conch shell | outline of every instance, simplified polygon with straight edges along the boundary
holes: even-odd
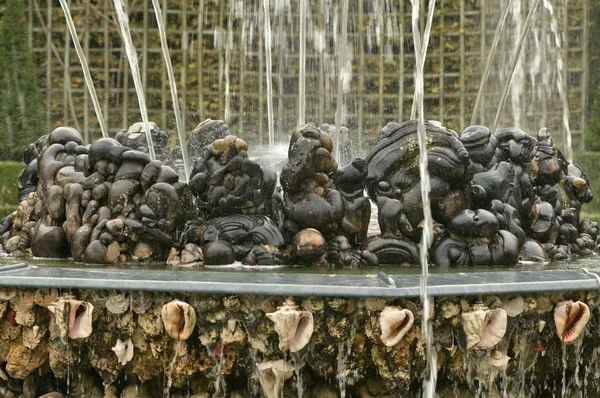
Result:
[[[111,349],[116,355],[120,364],[124,366],[133,359],[134,351],[134,346],[130,338],[123,342],[118,338],[116,345]]]
[[[185,302],[177,300],[173,300],[162,307],[161,315],[164,326],[167,332],[173,339],[180,340],[185,340],[190,337],[194,329],[196,321],[196,312],[192,306]]]
[[[590,318],[590,311],[588,306],[584,303],[579,301],[575,302],[571,300],[557,302],[554,313],[554,319],[556,327],[556,335],[564,342],[571,342],[578,338],[587,324]]]
[[[275,361],[271,361],[257,364],[259,380],[261,386],[264,393],[267,398],[277,398],[281,397],[285,381],[289,379],[293,375],[294,367],[283,360],[279,360]]]
[[[507,324],[507,314],[505,310],[500,308],[494,309],[490,309],[482,305],[475,305],[471,311],[462,313],[463,328],[467,339],[467,349],[477,349],[486,350],[492,348],[500,342],[506,332]]]
[[[391,347],[399,343],[404,336],[410,329],[414,322],[414,315],[410,310],[392,306],[388,306],[384,308],[380,314],[379,322],[381,330],[381,334],[380,339],[386,346]]]
[[[274,322],[274,327],[279,337],[279,350],[284,351],[297,352],[307,345],[312,335],[314,327],[314,323],[312,313],[305,311],[301,311],[292,301],[288,300],[275,312],[266,314],[268,318]]]
[[[70,299],[61,299],[47,307],[55,316],[55,320],[60,332],[61,340],[66,343],[67,338],[77,339],[90,337],[93,329],[92,324],[92,315],[94,307],[91,303]]]

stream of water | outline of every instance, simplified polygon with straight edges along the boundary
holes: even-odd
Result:
[[[107,128],[99,102],[93,81],[91,76],[87,59],[80,44],[70,10],[66,0],[60,0],[60,3],[65,15],[67,25],[81,65],[84,77],[85,84],[89,92],[102,134],[103,138],[109,137]]]
[[[269,0],[263,0],[264,20],[264,44],[265,48],[266,70],[267,101],[268,132],[269,150],[270,152],[273,148],[274,144],[274,126],[273,103],[272,74],[272,36],[271,29],[270,8],[270,4]]]
[[[160,38],[162,52],[168,76],[176,123],[179,142],[182,154],[186,183],[189,182],[190,176],[190,162],[188,154],[187,142],[185,132],[185,126],[182,120],[179,104],[179,99],[171,58],[169,52],[164,22],[159,0],[151,0],[155,11]]]
[[[338,51],[338,71],[337,92],[337,96],[335,120],[335,135],[334,155],[335,159],[340,163],[340,141],[344,103],[344,89],[345,77],[344,69],[346,61],[346,48],[347,36],[348,14],[349,0],[342,0],[341,20],[340,35]]]
[[[299,0],[299,12],[300,16],[299,27],[299,75],[298,86],[299,84],[298,93],[298,124],[301,125],[305,124],[306,102],[305,76],[306,72],[306,22],[307,0]]]
[[[424,225],[420,247],[421,277],[420,294],[423,311],[422,323],[423,339],[426,344],[427,369],[430,373],[423,378],[423,398],[434,398],[437,375],[437,354],[434,346],[432,325],[430,321],[431,310],[433,306],[433,301],[428,292],[428,270],[427,253],[433,239],[433,222],[429,197],[430,187],[430,180],[428,170],[428,164],[423,100],[424,95],[423,82],[423,71],[422,52],[423,48],[420,41],[419,22],[419,0],[412,0],[412,28],[416,62],[415,75],[414,74],[415,88],[416,108],[418,112],[418,131],[421,191],[424,215]]]
[[[113,0],[123,40],[125,44],[127,57],[131,69],[140,109],[142,119],[148,146],[149,155],[152,160],[156,159],[154,148],[148,117],[144,91],[138,61],[137,52],[132,41],[129,25],[129,20],[124,8],[123,0]]]

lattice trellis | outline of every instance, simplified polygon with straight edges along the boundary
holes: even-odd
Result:
[[[230,129],[243,137],[266,141],[267,124],[262,0],[161,0],[167,23],[167,33],[180,94],[180,102],[188,131],[205,118],[223,118],[227,107]],[[351,55],[347,73],[350,77],[345,98],[345,122],[360,141],[373,141],[384,123],[408,119],[413,95],[414,54],[410,25],[410,2],[401,0],[351,0],[347,51]],[[468,125],[490,44],[506,0],[438,0],[426,65],[425,84],[426,116],[459,130]],[[43,68],[42,87],[46,100],[48,129],[65,123],[77,127],[91,140],[101,135],[83,80],[80,65],[72,47],[58,0],[30,0],[30,40],[39,65]],[[113,132],[139,120],[139,111],[111,0],[71,0],[71,9],[109,127]],[[551,16],[541,4],[523,57],[526,65],[537,65],[534,73],[524,67],[518,81],[519,91],[509,97],[501,124],[510,125],[517,121],[532,134],[536,127],[545,125],[556,131],[562,131],[562,109],[555,89],[557,51],[550,33]],[[313,0],[309,2],[306,80],[307,94],[307,121],[333,124],[336,104],[335,87],[337,80],[336,55],[339,1]],[[581,146],[588,92],[588,0],[554,0],[555,17],[560,29],[561,55],[574,142]],[[279,138],[287,137],[297,122],[298,70],[298,1],[272,1],[271,18],[274,38],[273,57],[273,78],[275,125]],[[127,5],[135,44],[140,58],[150,117],[168,131],[175,130],[167,77],[162,58],[151,0],[130,0]],[[481,122],[491,125],[514,46],[513,32],[518,32],[519,23],[516,10],[509,16],[507,32],[502,38],[481,113]],[[526,15],[530,1],[515,1]],[[427,3],[422,0],[421,8],[426,11]]]

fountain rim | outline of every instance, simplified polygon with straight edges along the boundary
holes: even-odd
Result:
[[[21,263],[0,266],[0,286],[7,287],[142,291],[189,293],[304,296],[402,298],[420,297],[420,275],[390,275],[396,286],[385,283],[376,275],[261,273],[234,271],[176,272],[172,270],[40,267]],[[465,296],[497,294],[531,293],[563,291],[596,290],[600,288],[600,269],[583,269],[532,271],[509,271],[429,274],[429,292],[431,296]]]

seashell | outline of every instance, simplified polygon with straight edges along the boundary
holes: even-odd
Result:
[[[95,377],[85,373],[79,373],[80,376],[72,378],[70,386],[68,393],[70,398],[104,398],[104,389]]]
[[[8,302],[4,301],[6,302],[0,302],[0,319],[2,319],[3,318],[7,308],[8,308]]]
[[[538,332],[541,333],[545,327],[546,325],[546,321],[542,320],[538,321]]]
[[[93,307],[104,308],[109,298],[108,292],[104,291],[88,290],[82,291],[81,300],[89,302],[95,306]]]
[[[498,369],[505,369],[507,366],[510,359],[511,358],[500,350],[493,350],[490,354],[490,359],[492,366],[493,366]]]
[[[119,395],[116,387],[112,385],[106,385],[105,383],[104,388],[104,397],[102,398],[119,398]]]
[[[17,292],[17,289],[13,287],[1,287],[0,290],[0,301],[8,301],[15,297]]]
[[[185,340],[190,337],[194,329],[196,321],[196,313],[193,307],[187,303],[178,300],[174,300],[162,306],[161,317],[165,328],[169,336],[177,340]]]
[[[453,317],[457,315],[460,311],[459,306],[453,302],[451,301],[446,301],[441,304],[441,315],[444,319],[448,319]]]
[[[153,305],[153,293],[144,291],[135,291],[130,293],[130,306],[133,311],[137,314],[142,314]]]
[[[575,302],[571,300],[566,300],[558,303],[556,305],[554,313],[554,319],[556,327],[556,335],[564,342],[571,342],[578,338],[587,324],[590,318],[590,311],[588,306],[584,303],[579,301]]]
[[[283,360],[278,360],[276,361],[270,361],[257,364],[259,382],[266,397],[269,398],[279,398],[282,394],[285,381],[289,379],[293,375],[294,367]]]
[[[55,316],[55,320],[60,332],[61,339],[65,344],[68,338],[77,339],[89,337],[93,330],[92,321],[92,315],[94,307],[91,303],[70,299],[68,300],[62,299],[47,307]]]
[[[484,305],[491,309],[499,308],[503,308],[503,303],[499,297],[495,295],[484,296]]]
[[[266,314],[269,319],[274,322],[274,328],[279,337],[279,349],[284,352],[288,350],[291,352],[297,352],[307,345],[312,335],[314,328],[314,323],[312,313],[299,310],[297,306],[291,301],[286,301],[283,306],[278,307],[277,311]]]
[[[121,293],[113,291],[109,295],[108,299],[105,304],[107,310],[113,314],[118,315],[125,313],[129,308],[129,298],[126,293]]]
[[[130,338],[123,342],[118,338],[116,345],[111,349],[116,355],[120,364],[124,366],[133,359],[134,351],[134,346]]]
[[[498,344],[505,334],[507,325],[507,314],[505,310],[500,308],[496,309],[490,309],[481,305],[475,305],[472,311],[462,313],[463,328],[467,339],[467,349],[478,349],[487,350]]]
[[[122,392],[120,396],[116,395],[115,397],[126,398],[151,398],[152,396],[147,390],[146,385],[136,385],[132,384],[125,387]],[[105,398],[112,398],[105,395]]]
[[[513,318],[519,315],[523,312],[525,308],[525,304],[524,300],[522,296],[518,294],[514,294],[509,296],[504,299],[502,307],[506,312],[509,317]]]
[[[40,398],[65,398],[65,395],[59,392],[51,392],[46,394],[45,394],[39,397]]]
[[[47,307],[54,302],[58,300],[59,294],[57,289],[40,288],[35,291],[34,296],[34,300],[35,304],[43,307]]]
[[[412,312],[406,309],[402,309],[398,307],[386,306],[380,314],[379,323],[381,330],[381,334],[380,339],[386,346],[391,347],[399,343],[404,336],[410,329],[414,322],[414,316]]]

